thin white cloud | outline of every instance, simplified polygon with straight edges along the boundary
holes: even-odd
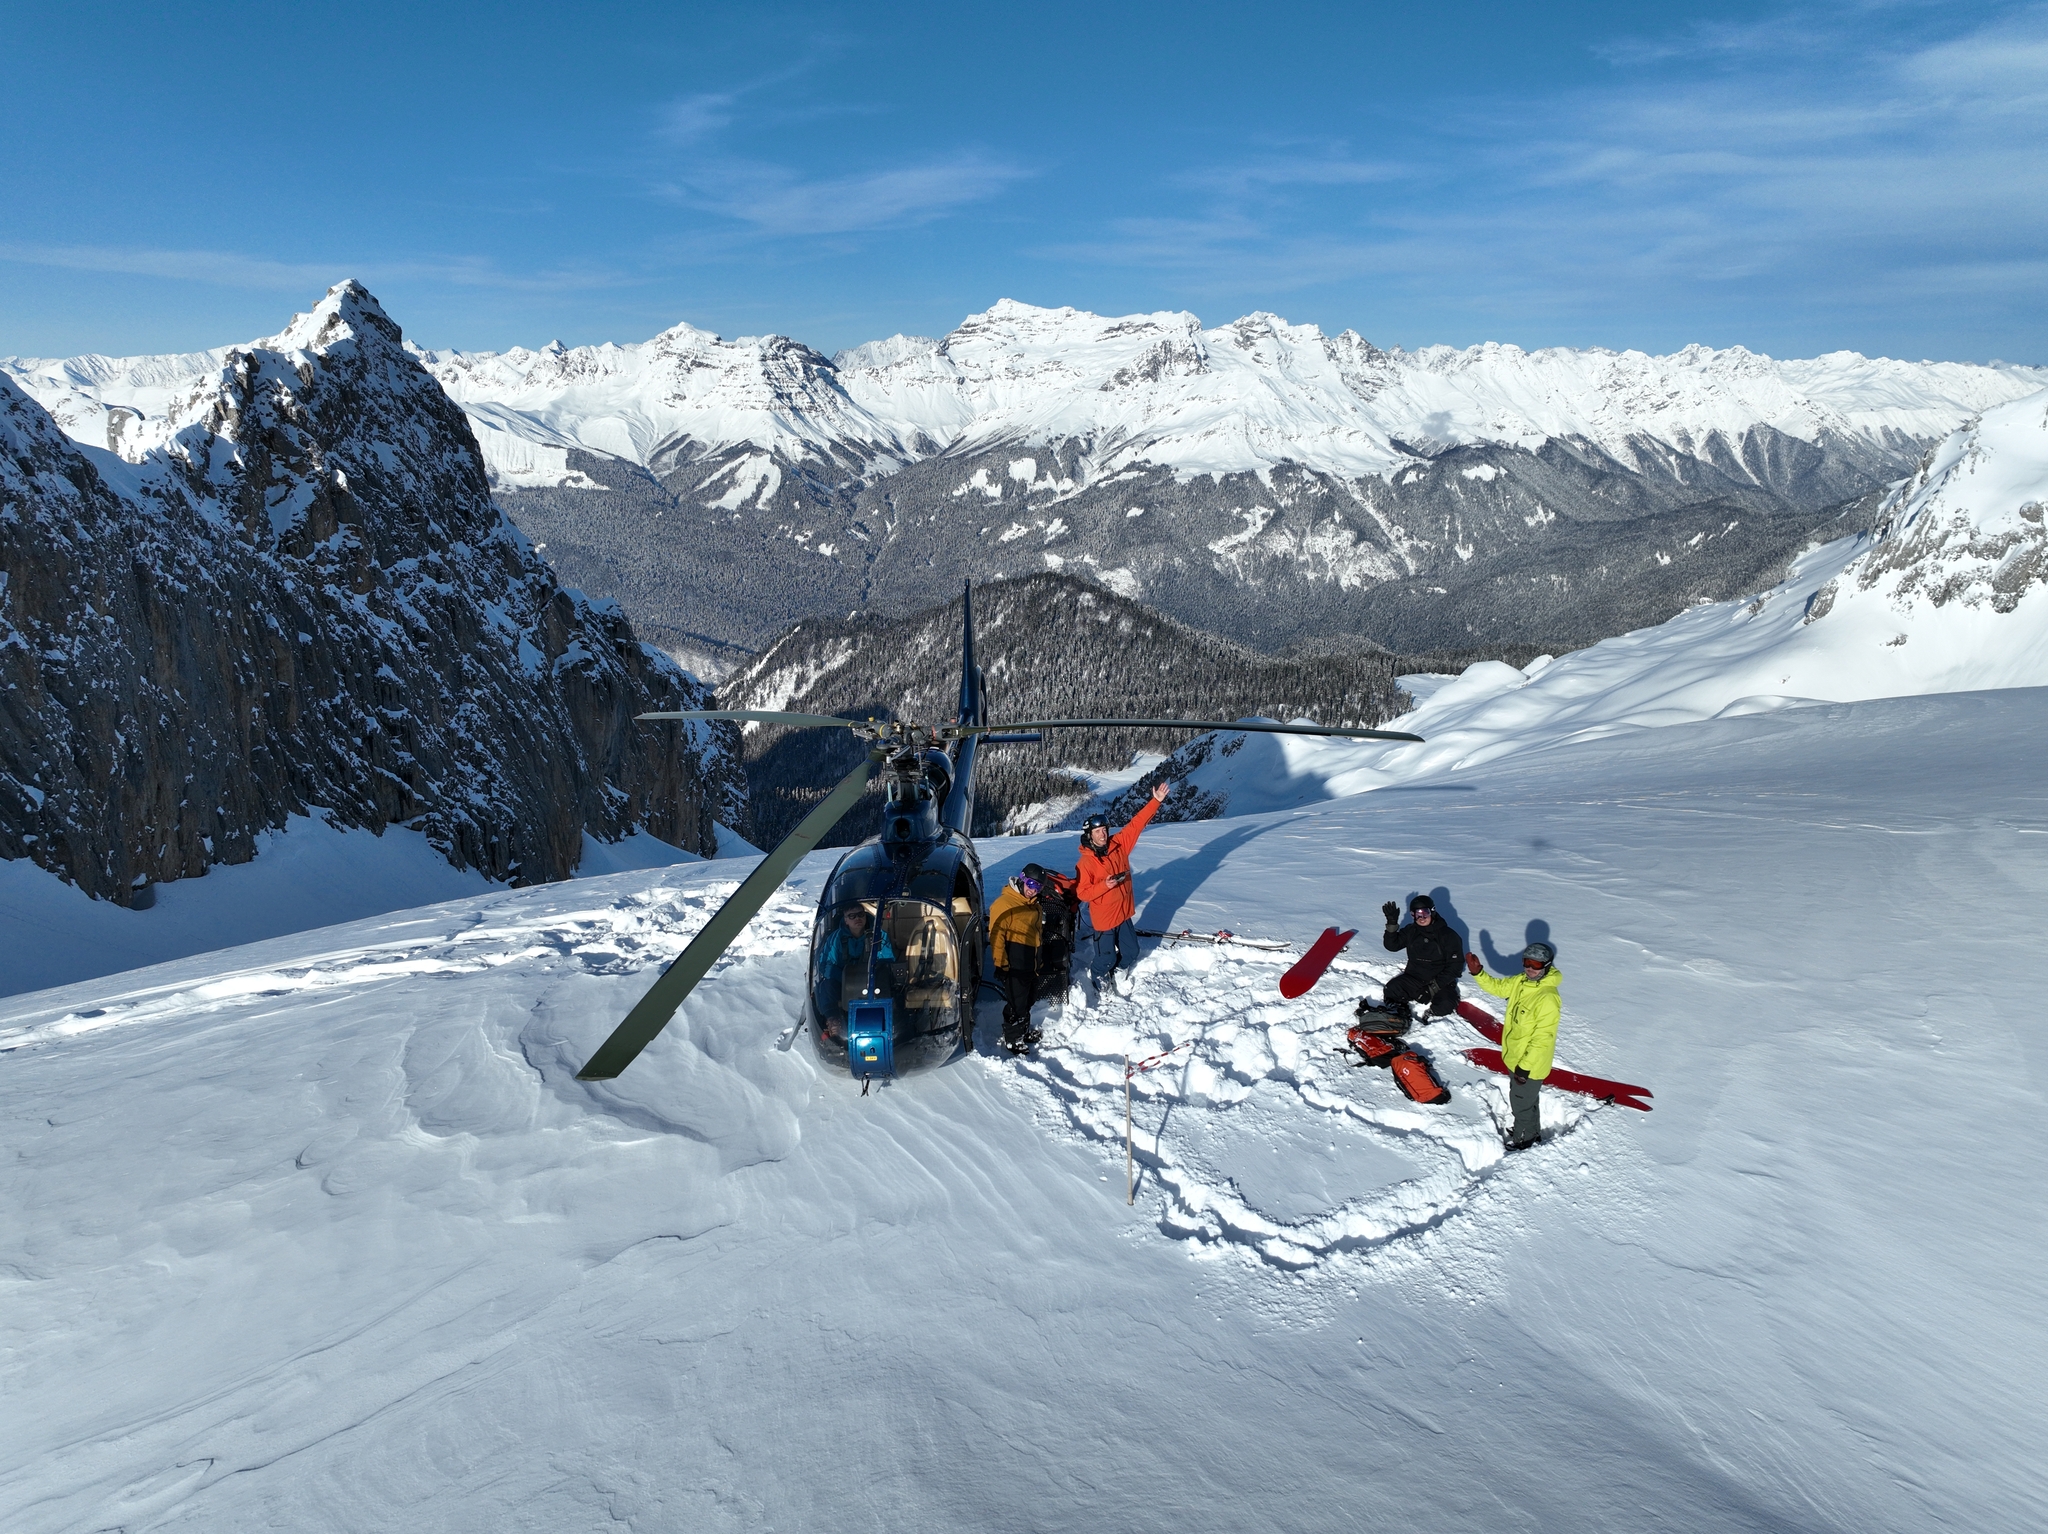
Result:
[[[774,90],[812,71],[834,51],[828,40],[814,41],[804,54],[784,67],[717,92],[692,94],[667,103],[658,118],[652,140],[658,169],[647,178],[650,191],[658,197],[730,222],[729,235],[741,239],[846,235],[915,226],[992,197],[1036,173],[1018,160],[967,148],[939,151],[835,176],[807,175],[788,164],[741,153],[727,146],[737,134],[869,109]]]
[[[45,244],[0,241],[0,260],[78,271],[114,273],[204,282],[221,286],[296,292],[328,286],[338,268],[332,264],[281,262],[232,252],[126,247]]]
[[[690,145],[713,136],[727,127],[732,121],[737,92],[697,94],[671,101],[662,109],[657,130],[660,137],[675,145]]]
[[[522,292],[572,291],[617,286],[623,279],[612,273],[591,269],[567,269],[525,274],[507,273],[482,258],[455,257],[437,261],[371,262],[338,259],[322,262],[285,262],[229,251],[0,241],[0,261],[80,271],[146,276],[250,290],[290,292],[323,291],[342,274],[355,274],[368,283],[407,281]]]
[[[724,159],[695,166],[689,175],[670,184],[667,194],[688,205],[733,219],[764,235],[819,235],[864,232],[925,222],[962,206],[992,197],[1032,173],[1014,162],[964,152],[947,158],[830,178],[802,179],[782,166]]]
[[[1180,177],[1180,184],[1208,189],[1225,196],[1240,197],[1291,187],[1330,187],[1371,185],[1395,181],[1412,172],[1398,163],[1360,161],[1341,156],[1264,156],[1195,171]]]
[[[1771,283],[1779,299],[1826,308],[1912,301],[1931,315],[1948,295],[1980,301],[2001,278],[2024,284],[2048,238],[2048,8],[2038,8],[1901,49],[1886,32],[1833,33],[1828,67],[1812,68],[1815,43],[1794,59],[1772,55],[1816,31],[1807,12],[1701,42],[1742,58],[1742,68],[1630,73],[1609,87],[1501,106],[1413,142],[1439,160],[1387,178],[1257,175],[1258,160],[1208,167],[1180,183],[1205,193],[1181,219],[1115,222],[1100,239],[1047,246],[1045,256],[1167,271],[1189,292],[1295,289],[1334,283],[1396,285],[1407,295],[1460,293],[1462,306],[1523,314],[1592,313],[1650,302],[1705,304],[1733,285]]]

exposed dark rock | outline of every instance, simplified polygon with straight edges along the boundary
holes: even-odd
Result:
[[[151,884],[251,858],[257,833],[316,809],[343,827],[418,829],[456,865],[522,884],[565,877],[577,866],[584,831],[608,841],[639,827],[692,852],[714,850],[713,820],[737,821],[745,795],[728,727],[637,726],[641,710],[697,706],[704,688],[636,637],[617,606],[568,590],[494,504],[467,420],[403,348],[399,330],[360,286],[342,284],[280,336],[234,351],[216,381],[180,406],[172,441],[136,465],[71,443],[38,405],[0,378],[0,857],[29,857],[96,896],[130,904]]]

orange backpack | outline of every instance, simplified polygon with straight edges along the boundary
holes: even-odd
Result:
[[[1451,1093],[1435,1076],[1427,1062],[1420,1056],[1411,1052],[1404,1052],[1395,1056],[1388,1065],[1398,1086],[1410,1100],[1425,1104],[1438,1104],[1448,1101]]]

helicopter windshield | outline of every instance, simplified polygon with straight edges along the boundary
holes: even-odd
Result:
[[[822,1032],[836,1043],[844,1039],[848,1003],[868,995],[887,997],[896,1003],[896,1034],[901,1040],[958,1027],[963,967],[958,936],[948,910],[936,903],[907,898],[850,901],[821,910],[813,941],[813,1001]]]

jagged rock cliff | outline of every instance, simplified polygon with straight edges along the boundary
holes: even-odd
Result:
[[[704,689],[666,657],[637,641],[619,608],[566,589],[495,505],[467,419],[405,349],[399,329],[362,287],[345,282],[279,336],[229,351],[218,370],[174,400],[134,462],[70,442],[38,404],[0,378],[0,857],[32,859],[98,897],[129,903],[152,884],[251,858],[256,834],[316,808],[343,826],[419,830],[456,865],[522,884],[565,877],[576,867],[584,831],[608,841],[639,827],[690,851],[712,852],[715,820],[734,821],[745,804],[734,734],[726,727],[636,726],[635,712],[701,704]]]

